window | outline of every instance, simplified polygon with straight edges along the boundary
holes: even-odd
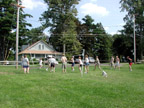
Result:
[[[41,50],[41,45],[39,45],[39,50]]]
[[[42,45],[42,49],[44,50],[44,45]]]

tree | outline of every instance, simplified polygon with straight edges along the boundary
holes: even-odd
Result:
[[[88,56],[92,56],[94,57],[99,56],[101,60],[102,59],[106,59],[107,60],[111,54],[111,46],[112,44],[110,36],[106,33],[101,23],[94,24],[94,20],[90,17],[92,16],[86,15],[83,19],[84,23],[82,25],[80,22],[76,24],[78,24],[78,26],[77,30],[79,35],[79,39],[82,45],[83,45],[83,49],[87,50],[86,51],[86,54],[90,55]]]
[[[133,28],[133,17],[135,16],[136,27],[135,28],[136,32],[137,48],[137,54],[139,55],[136,57],[141,59],[144,53],[143,46],[144,30],[144,18],[143,14],[144,10],[144,1],[142,0],[121,0],[120,3],[121,3],[121,7],[122,11],[126,11],[129,13],[124,17],[124,21],[128,22],[126,24],[126,25],[130,25],[131,26],[128,27]],[[129,33],[128,34],[126,29],[125,35],[129,35]],[[133,30],[131,33],[130,31],[131,36],[133,34]],[[131,22],[131,25],[130,24]]]
[[[0,44],[0,60],[4,60],[8,59],[9,53],[12,51],[10,50],[15,50],[15,45],[16,41],[15,43],[16,38],[15,34],[16,28],[16,10],[17,10],[15,6],[13,6],[11,5],[16,3],[16,2],[12,0],[2,0],[0,3],[0,29],[1,27],[0,32],[0,39],[1,37]],[[29,30],[25,28],[28,26],[29,26],[31,25],[25,22],[27,21],[23,20],[28,16],[31,17],[31,15],[25,14],[23,12],[21,8],[20,13],[20,34],[18,35],[22,36],[24,35],[26,31],[27,31]]]
[[[43,26],[47,28],[48,27],[50,27],[51,36],[50,37],[50,41],[54,48],[57,50],[62,52],[63,50],[63,45],[66,44],[67,52],[69,53],[71,51],[75,50],[75,51],[71,53],[71,55],[77,53],[81,49],[81,45],[77,39],[76,24],[75,24],[76,19],[77,11],[75,7],[76,4],[78,4],[79,0],[44,0],[47,5],[48,5],[48,10],[43,13],[41,18],[39,19],[43,21]],[[73,47],[70,47],[71,46]]]

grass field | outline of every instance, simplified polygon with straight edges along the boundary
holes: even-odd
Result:
[[[133,70],[131,73],[128,69],[128,64],[124,64],[121,70],[117,70],[111,69],[107,66],[102,67],[108,74],[107,78],[102,77],[102,73],[99,69],[93,70],[94,67],[90,66],[90,72],[82,77],[76,66],[73,73],[70,68],[71,67],[67,68],[67,73],[63,75],[61,68],[59,67],[56,68],[56,73],[52,73],[47,71],[43,68],[41,69],[33,68],[30,70],[30,74],[24,74],[20,67],[17,71],[15,67],[7,66],[0,66],[0,108],[144,108],[144,64],[133,65]]]

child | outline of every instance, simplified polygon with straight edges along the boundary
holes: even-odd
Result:
[[[39,68],[41,69],[43,65],[42,62],[43,64],[42,58],[40,58],[39,63],[40,67]]]
[[[74,61],[74,57],[73,55],[71,59],[72,65],[71,64],[72,71],[74,71],[74,67],[75,63]]]
[[[79,71],[82,72],[82,69],[83,63],[81,59],[81,57],[79,57]]]
[[[118,56],[116,56],[116,60],[115,69],[118,67],[120,71],[120,60]]]
[[[89,69],[89,60],[87,54],[85,57],[85,73],[88,73]]]
[[[129,65],[129,70],[132,71],[132,60],[128,55],[127,58]]]

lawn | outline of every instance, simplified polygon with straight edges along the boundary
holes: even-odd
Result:
[[[111,69],[107,66],[102,66],[103,70],[105,70],[108,74],[107,78],[103,77],[101,72],[98,68],[94,71],[92,65],[90,68],[90,72],[82,77],[76,66],[74,72],[71,71],[70,67],[67,68],[67,73],[63,74],[60,66],[57,66],[56,73],[54,73],[47,71],[43,68],[39,69],[31,67],[30,74],[24,74],[22,69],[20,68],[16,71],[15,67],[9,66],[0,66],[0,108],[144,108],[144,64],[133,65],[133,70],[131,73],[128,69],[128,64],[123,64],[121,70],[117,70]]]

